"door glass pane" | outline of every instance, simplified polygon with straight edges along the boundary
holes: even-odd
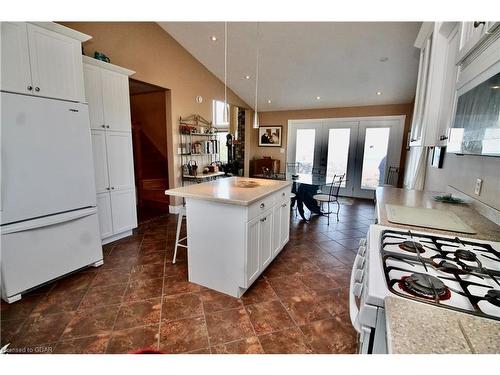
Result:
[[[314,160],[315,142],[315,129],[297,129],[296,144],[296,158],[295,162],[300,163],[299,173],[311,173],[313,165]]]
[[[342,128],[340,129],[330,129],[329,132],[328,146],[327,165],[327,177],[331,178],[335,175],[341,175],[345,174],[345,179],[349,178],[347,177],[347,166],[349,153],[350,139],[350,128]],[[342,183],[341,188],[346,186],[345,180]]]
[[[367,128],[366,132],[362,170],[361,189],[375,189],[380,184],[384,184],[386,165],[386,160],[388,145],[390,128]]]

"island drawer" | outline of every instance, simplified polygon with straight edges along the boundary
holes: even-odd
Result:
[[[249,221],[260,215],[269,209],[273,207],[276,203],[276,198],[275,193],[274,193],[257,201],[249,206],[248,207],[248,218],[247,216],[248,221]]]

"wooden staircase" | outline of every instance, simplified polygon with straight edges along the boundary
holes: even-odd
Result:
[[[137,191],[137,201],[139,207],[149,206],[168,210],[169,199],[164,193],[168,186],[168,170],[167,159],[160,150],[158,150],[147,134],[141,127],[139,122],[132,122],[132,132],[134,147],[134,156],[135,172]]]

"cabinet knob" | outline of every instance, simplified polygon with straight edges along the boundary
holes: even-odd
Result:
[[[114,187],[111,187],[112,190],[114,190]]]
[[[485,25],[485,21],[475,21],[473,25],[474,25],[474,28],[477,28],[481,25]]]
[[[439,138],[440,141],[443,141],[448,139],[449,138],[445,135],[441,135]]]
[[[284,205],[283,203],[281,207],[286,207],[287,205],[285,202]]]
[[[110,128],[109,124],[108,126],[107,124],[106,128]]]
[[[33,88],[30,84],[28,87],[27,85],[27,90],[30,91],[32,91]]]
[[[101,124],[102,128],[106,128],[106,125],[102,125]]]
[[[264,208],[265,206],[264,202],[263,204],[262,202],[260,205],[260,208]]]
[[[40,91],[40,88],[39,87],[35,87],[35,91],[38,92]]]
[[[417,139],[415,138],[411,138],[410,141],[413,142],[417,141]]]
[[[106,187],[106,190],[110,190],[110,187]]]
[[[265,222],[267,219],[267,217],[265,217],[259,220],[262,222]]]

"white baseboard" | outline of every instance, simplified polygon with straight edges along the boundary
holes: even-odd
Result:
[[[132,230],[131,230],[116,234],[112,236],[102,239],[101,244],[104,245],[111,242],[116,241],[125,237],[131,236],[133,234]]]
[[[183,206],[181,205],[169,205],[169,213],[174,214],[178,214]]]

